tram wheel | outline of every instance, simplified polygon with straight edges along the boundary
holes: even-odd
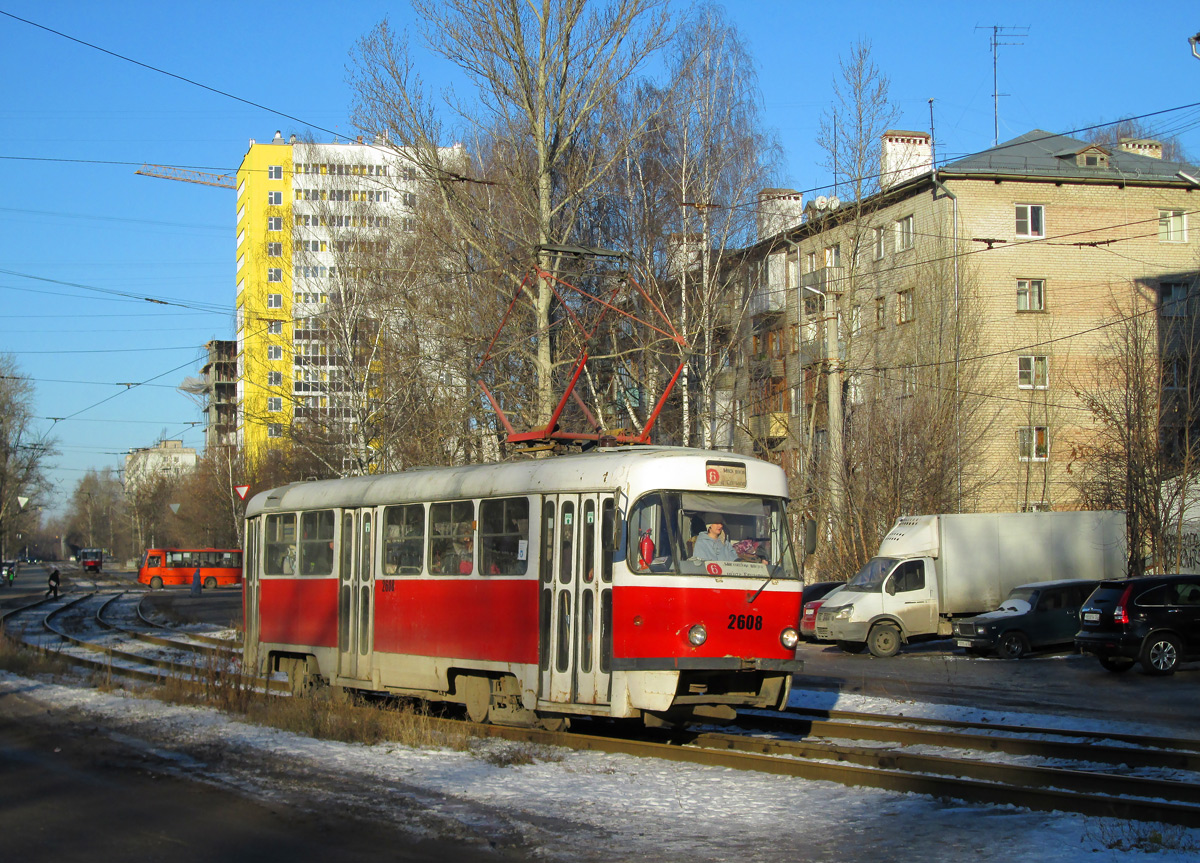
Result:
[[[204,580],[203,587],[210,590],[217,588],[217,581],[215,577],[209,576]]]
[[[157,590],[163,588],[163,582],[161,577],[156,576],[151,578],[149,586],[153,590]]]
[[[458,678],[458,685],[461,689],[464,699],[464,703],[468,716],[473,723],[484,723],[487,719],[491,702],[491,683],[488,678],[476,675],[465,675]]]

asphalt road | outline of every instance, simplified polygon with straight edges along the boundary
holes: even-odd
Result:
[[[148,742],[102,728],[73,711],[49,710],[16,691],[0,695],[0,835],[6,858],[102,863],[126,859],[192,861],[322,860],[491,861],[528,859],[520,843],[489,847],[477,837],[431,841],[405,830],[406,815],[387,822],[355,818],[348,812],[328,814],[307,802],[337,784],[337,776],[297,774],[295,765],[249,763],[244,755],[223,749],[184,753],[167,742]],[[1114,719],[1140,724],[1146,733],[1200,736],[1200,664],[1190,664],[1171,678],[1151,678],[1136,670],[1117,675],[1103,671],[1094,659],[1066,654],[1037,655],[1016,662],[968,657],[945,641],[908,648],[889,660],[843,653],[834,646],[804,644],[798,653],[807,665],[796,686],[835,694],[841,692],[965,705],[995,712],[995,720],[1015,711]],[[152,593],[148,605],[165,619],[198,620],[226,627],[242,616],[239,590],[206,591],[197,599],[180,587]],[[288,790],[254,800],[212,779],[230,773],[261,778]],[[0,588],[0,606],[29,601],[44,592],[45,574],[23,573],[15,588]],[[84,588],[86,579],[64,570],[64,582]],[[414,810],[411,824],[428,814]]]
[[[1200,663],[1187,663],[1171,677],[1150,677],[1137,668],[1118,675],[1103,670],[1096,659],[1066,651],[1037,654],[1016,661],[969,657],[947,640],[906,647],[894,657],[879,660],[868,653],[853,655],[842,652],[835,645],[802,644],[797,654],[805,663],[804,672],[796,678],[795,687],[917,701],[927,701],[980,708],[1001,715],[1012,712],[1051,713],[1091,720],[1116,720],[1143,725],[1146,733],[1200,737]]]

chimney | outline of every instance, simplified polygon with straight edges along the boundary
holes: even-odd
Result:
[[[1119,138],[1119,147],[1124,152],[1132,153],[1157,159],[1163,159],[1163,146],[1160,141],[1148,139]]]
[[[282,141],[282,134],[281,130],[277,130],[274,134],[273,142],[277,143]]]
[[[802,220],[803,208],[802,193],[792,189],[766,188],[758,191],[757,232],[757,239],[768,237],[800,224]]]
[[[881,136],[881,167],[880,188],[885,190],[932,170],[932,141],[929,133],[897,130],[888,130]]]

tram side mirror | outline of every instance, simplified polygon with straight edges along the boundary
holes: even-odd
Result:
[[[805,519],[803,523],[803,549],[806,556],[814,553],[816,549],[817,533],[817,522],[813,519]]]

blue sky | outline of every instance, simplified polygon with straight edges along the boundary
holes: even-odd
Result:
[[[303,120],[301,124],[0,15],[0,176],[6,194],[0,204],[0,346],[35,383],[39,430],[53,438],[61,452],[50,472],[59,508],[88,468],[121,467],[125,451],[168,437],[202,445],[201,410],[175,387],[199,369],[205,341],[233,337],[234,196],[230,190],[136,176],[141,162],[233,172],[251,139],[321,127],[351,135],[346,70],[354,43],[384,16],[403,28],[413,19],[407,2],[255,4],[224,2],[82,2],[0,0],[0,11]],[[1200,8],[1193,2],[1161,2],[1143,11],[1117,1],[1012,3],[990,9],[962,2],[817,4],[795,0],[725,3],[757,63],[766,124],[777,132],[786,157],[780,184],[813,193],[829,181],[815,140],[839,59],[858,40],[869,40],[902,112],[899,128],[927,130],[932,97],[938,158],[985,150],[993,141],[992,60],[989,26],[1022,27],[1021,44],[1000,48],[1000,140],[1037,128],[1063,133],[1123,117],[1169,111],[1146,121],[1160,134],[1177,134],[1192,157],[1200,160],[1200,108],[1168,111],[1200,101],[1200,61],[1192,57],[1186,38],[1200,30]],[[434,85],[452,82],[453,71],[431,56],[423,72]]]

